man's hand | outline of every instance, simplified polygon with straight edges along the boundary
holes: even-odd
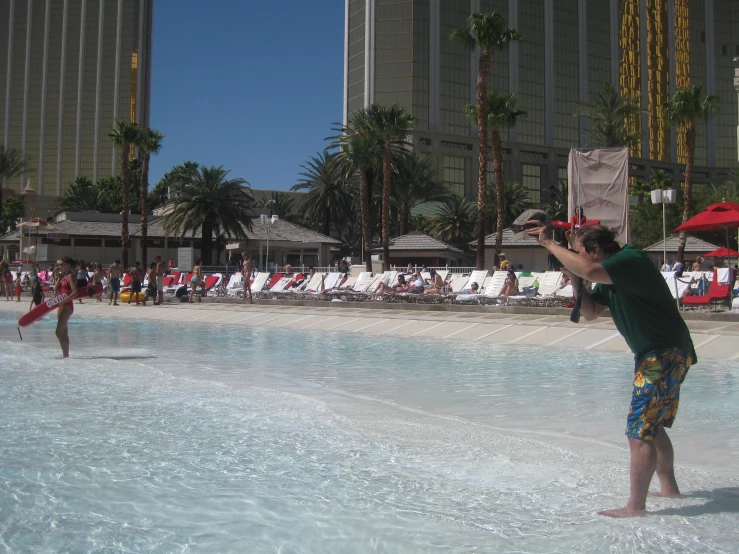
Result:
[[[552,240],[548,229],[545,224],[538,220],[529,220],[525,225],[525,231],[528,235],[536,237],[539,243],[543,245],[546,241]]]

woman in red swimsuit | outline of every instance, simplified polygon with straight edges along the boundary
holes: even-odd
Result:
[[[58,321],[56,331],[56,335],[59,341],[64,358],[69,357],[69,344],[68,321],[74,311],[74,305],[71,301],[62,304],[58,309]],[[62,261],[61,268],[61,275],[55,287],[54,294],[66,293],[74,296],[78,293],[76,278],[71,269],[75,266],[74,260],[69,257],[65,257]]]

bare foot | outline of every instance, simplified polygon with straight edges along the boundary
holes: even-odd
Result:
[[[633,510],[625,508],[606,510],[597,512],[599,515],[616,518],[621,518],[644,517],[646,514],[646,510]]]
[[[661,491],[657,492],[649,492],[647,496],[653,497],[668,498],[675,499],[679,499],[686,498],[686,496],[678,492],[676,493],[667,493]]]

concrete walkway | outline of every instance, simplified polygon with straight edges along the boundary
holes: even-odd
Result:
[[[86,300],[82,305],[75,303],[75,316],[169,321],[173,322],[273,328],[287,328],[326,332],[358,333],[375,336],[421,337],[429,339],[528,345],[608,352],[628,353],[629,349],[610,318],[604,317],[592,322],[571,323],[568,316],[569,310],[526,310],[524,314],[509,310],[452,309],[448,306],[425,306],[414,309],[412,305],[375,303],[341,304],[310,302],[303,306],[267,301],[252,305],[238,301],[223,301],[219,299],[206,299],[201,303],[166,303],[162,306],[109,305]],[[731,314],[719,319],[709,316],[704,319],[695,319],[689,314],[686,318],[700,359],[739,360],[739,317]],[[0,311],[23,313],[28,309],[28,302],[0,302]]]

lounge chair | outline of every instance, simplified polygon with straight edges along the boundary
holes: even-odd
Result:
[[[534,306],[559,306],[566,303],[563,297],[557,295],[557,293],[562,287],[563,272],[559,271],[548,271],[538,277],[539,286],[537,296],[529,299],[528,304]]]
[[[203,287],[204,289],[203,294],[206,296],[216,296],[216,292],[219,286],[223,280],[223,274],[217,273],[209,276],[206,276]]]
[[[319,289],[323,274],[321,273],[316,273],[309,279],[300,273],[281,295],[286,298],[298,299],[302,298],[310,291],[314,292]]]
[[[228,281],[225,286],[225,296],[229,297],[234,296],[240,295],[241,291],[243,291],[243,273],[237,272],[231,275]]]
[[[728,301],[731,304],[732,288],[734,281],[733,269],[723,268],[718,269],[714,268],[713,273],[713,278],[710,284],[708,292],[705,296],[687,296],[680,299],[680,303],[684,306],[686,305],[693,306],[708,306],[709,312],[711,304]]]
[[[476,295],[479,302],[488,305],[506,305],[509,301],[507,296],[501,296],[500,292],[504,285],[507,277],[507,272],[503,270],[499,270],[494,272],[487,284],[485,290],[482,294]]]
[[[259,291],[252,290],[252,295],[258,298],[271,298],[273,293],[283,292],[292,279],[291,277],[285,277],[284,274],[274,274]]]
[[[469,280],[469,276],[465,275],[458,275],[453,277],[449,284],[452,293],[460,293],[464,288]]]
[[[259,293],[263,290],[269,279],[270,275],[268,272],[259,272],[252,281],[251,286],[252,295]],[[239,294],[243,294],[243,285],[241,289]]]
[[[483,286],[487,280],[488,286],[491,281],[486,278],[488,278],[488,274],[487,270],[476,270],[471,272],[467,281],[467,282],[460,292],[454,295],[450,295],[453,302],[460,302],[464,303],[475,302],[479,302],[479,300],[484,294],[484,288]],[[478,292],[474,293],[471,292],[471,288],[473,283],[477,284]]]
[[[692,273],[683,273],[684,277],[676,277],[675,272],[661,272],[671,294],[674,299],[678,300],[684,296],[688,289],[691,289],[694,281]]]
[[[307,291],[300,297],[317,300],[325,299],[335,292],[340,290],[339,286],[341,285],[345,275],[344,273],[332,272],[322,276],[314,290]]]

